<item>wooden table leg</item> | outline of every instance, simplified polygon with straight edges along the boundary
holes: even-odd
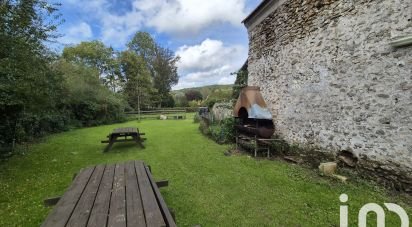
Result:
[[[110,142],[109,143],[105,149],[104,152],[106,152],[110,150],[113,144],[114,143]]]
[[[135,141],[141,148],[145,148],[143,144],[142,145],[142,141],[140,137],[141,136],[135,136],[137,135],[133,136],[133,137]]]
[[[111,148],[113,144],[116,139],[115,136],[110,136],[108,145],[107,146],[104,151],[105,152],[109,151]]]
[[[254,157],[258,156],[257,155],[258,145],[257,137],[255,135],[255,141],[254,139],[255,144]]]

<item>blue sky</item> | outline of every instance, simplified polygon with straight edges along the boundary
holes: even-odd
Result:
[[[57,30],[64,36],[57,40],[60,48],[66,45],[73,45],[83,41],[100,40],[118,50],[124,50],[127,43],[137,31],[147,31],[163,46],[169,48],[182,58],[178,64],[180,80],[174,89],[207,85],[212,84],[230,84],[234,82],[234,76],[229,74],[239,69],[246,59],[248,50],[248,39],[246,30],[241,22],[260,2],[260,0],[63,0],[60,10],[65,21]]]

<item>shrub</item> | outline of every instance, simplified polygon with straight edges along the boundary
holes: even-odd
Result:
[[[234,124],[235,126],[235,120],[232,118],[225,118],[220,122],[221,132],[221,139],[222,143],[229,143],[234,141],[235,135],[235,129]]]
[[[210,134],[209,126],[208,121],[207,123],[205,119],[201,119],[200,122],[199,127],[199,131],[200,129],[201,133],[207,136],[211,135]]]
[[[200,121],[199,130],[205,135],[209,137],[215,141],[216,142],[221,144],[234,142],[235,134],[235,130],[234,128],[235,122],[233,118],[227,118],[223,120],[216,124],[209,125],[206,121],[208,120],[201,119]]]
[[[199,123],[201,118],[197,112],[194,116],[193,122],[195,123]]]

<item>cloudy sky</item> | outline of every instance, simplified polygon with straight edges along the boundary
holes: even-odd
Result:
[[[247,32],[241,21],[259,4],[261,0],[63,0],[60,10],[65,21],[59,28],[59,33],[65,35],[58,40],[59,46],[76,44],[82,41],[95,40],[100,40],[118,50],[124,50],[126,44],[136,31],[145,31],[150,33],[161,45],[174,51],[182,58],[178,64],[180,80],[178,85],[172,89],[176,89],[214,84],[230,84],[234,82],[234,76],[229,74],[240,68],[247,58],[248,44]]]

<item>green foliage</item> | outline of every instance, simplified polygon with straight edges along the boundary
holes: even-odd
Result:
[[[191,102],[189,101],[198,101],[203,99],[202,94],[201,95],[200,91],[196,90],[190,90],[186,92],[185,91],[185,96],[187,100],[187,101]]]
[[[187,107],[189,106],[188,101],[186,97],[183,92],[178,92],[176,93],[174,92],[171,94],[175,102],[175,106],[178,107]]]
[[[175,107],[175,100],[174,100],[172,95],[168,93],[163,99],[162,98],[161,105],[162,107],[171,108]]]
[[[235,127],[234,129],[235,122],[233,118],[226,118],[219,122],[211,124],[208,120],[204,119],[200,120],[199,130],[205,135],[209,137],[219,144],[232,143],[234,142],[235,134]]]
[[[197,95],[199,98],[201,94],[203,100],[200,106],[206,106],[210,108],[217,102],[228,101],[232,99],[232,85],[210,85],[202,87],[194,88],[189,88],[173,91],[171,92],[175,100],[177,106],[188,106],[189,104],[185,95],[189,92],[193,92],[200,93],[200,95],[198,93]]]
[[[235,130],[234,127],[234,119],[232,118],[227,118],[216,124],[212,125],[209,127],[211,138],[218,143],[222,144],[227,143],[233,143],[234,141]]]
[[[155,72],[153,76],[154,88],[158,90],[161,100],[169,99],[168,98],[172,86],[177,84],[178,80],[177,66],[176,65],[179,60],[179,57],[176,57],[173,51],[170,50],[157,45],[155,58],[153,62],[153,68]]]
[[[235,73],[236,75],[236,79],[233,88],[232,97],[233,99],[237,99],[239,96],[240,91],[243,87],[247,86],[248,76],[248,71],[246,70],[239,70],[239,71]]]
[[[199,129],[202,134],[207,136],[209,137],[211,136],[211,132],[209,128],[210,127],[209,123],[207,119],[200,118]]]
[[[200,123],[201,118],[197,112],[195,115],[194,113],[193,122],[194,123]]]
[[[136,111],[140,108],[148,108],[153,106],[153,97],[156,93],[156,90],[153,88],[149,70],[146,63],[142,57],[131,51],[125,51],[121,53],[120,58],[121,69],[124,76],[125,82],[123,88],[123,92],[125,95],[130,106],[132,106]]]
[[[215,91],[219,89],[226,90],[230,90],[232,89],[232,85],[208,85],[206,86],[190,88],[186,88],[172,91],[173,94],[181,93],[185,94],[184,93],[190,90],[197,90],[201,93],[203,98],[205,98]]]
[[[146,32],[137,32],[132,39],[128,44],[129,51],[133,52],[144,60],[147,67],[150,72],[152,83],[152,87],[156,90],[156,94],[152,94],[152,99],[153,105],[172,104],[170,101],[169,93],[173,85],[177,84],[178,80],[177,67],[176,65],[180,57],[176,57],[172,51],[157,44],[150,34]]]
[[[80,126],[91,126],[106,123],[122,121],[123,119],[123,114],[126,104],[120,94],[116,94],[101,84],[97,76],[99,73],[96,68],[87,66],[83,64],[68,62],[62,59],[54,64],[54,69],[63,75],[66,89],[66,93],[64,102],[64,106],[70,117],[71,121]]]
[[[55,123],[60,113],[60,100],[63,90],[60,76],[52,71],[49,66],[55,58],[44,45],[48,40],[56,37],[55,31],[59,16],[56,12],[58,5],[48,3],[42,0],[15,0],[13,1],[2,1],[0,5],[0,114],[2,121],[0,128],[0,147],[15,141],[20,142],[37,135],[64,128],[65,117],[61,117],[61,124]]]
[[[196,107],[187,107],[185,108],[186,112],[190,113],[194,113],[199,111],[197,110],[200,108]]]
[[[230,100],[231,100],[231,93],[232,93],[231,89],[216,89],[205,99],[202,105],[205,106],[209,107],[210,110],[216,102],[226,102]]]
[[[201,101],[193,100],[189,102],[188,101],[188,106],[194,108],[200,107],[201,105]]]
[[[213,98],[209,98],[203,102],[203,106],[205,106],[209,108],[210,109],[212,109],[215,103],[219,102],[219,100]]]
[[[132,39],[127,45],[129,49],[130,50],[136,53],[137,55],[142,57],[148,65],[149,66],[154,57],[155,53],[156,45],[155,41],[148,32],[137,32],[133,37]]]
[[[82,64],[86,66],[96,68],[99,72],[97,76],[99,78],[110,88],[115,91],[118,86],[121,79],[122,74],[120,73],[119,64],[115,55],[113,48],[107,47],[100,41],[92,41],[88,42],[82,42],[76,46],[64,48],[62,56],[67,60],[76,63]]]

